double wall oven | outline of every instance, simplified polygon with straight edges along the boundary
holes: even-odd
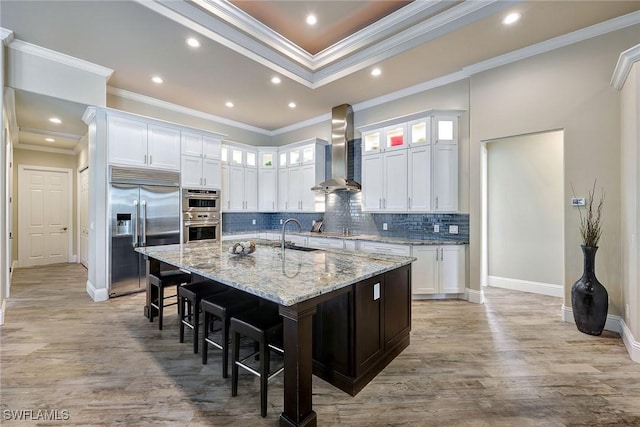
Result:
[[[220,194],[219,190],[188,189],[182,189],[182,196],[183,226],[183,243],[200,240],[211,240],[220,241],[221,226],[220,221]]]

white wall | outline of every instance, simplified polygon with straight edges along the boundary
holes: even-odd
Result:
[[[627,78],[621,93],[621,184],[622,202],[621,206],[622,240],[622,300],[624,307],[629,306],[629,310],[623,309],[622,316],[636,341],[640,339],[640,266],[638,246],[638,238],[640,230],[640,127],[639,119],[640,111],[640,64],[636,62]],[[637,356],[640,362],[640,346],[637,350]]]
[[[487,144],[488,212],[488,265],[489,285],[559,296],[563,295],[564,259],[563,236],[563,185],[557,185],[563,181],[563,131],[554,131],[513,137],[492,141]]]
[[[506,136],[556,129],[564,129],[564,178],[561,184],[564,194],[571,194],[571,185],[583,195],[596,178],[607,193],[603,223],[603,233],[596,263],[596,272],[600,280],[607,288],[610,297],[609,314],[621,314],[620,189],[620,109],[618,93],[608,84],[619,53],[636,44],[640,36],[640,26],[634,26],[472,76],[471,82],[470,219],[470,271],[471,287],[480,286],[481,168],[481,142]],[[570,306],[570,287],[582,273],[578,212],[565,200],[564,207],[564,291],[564,306]]]

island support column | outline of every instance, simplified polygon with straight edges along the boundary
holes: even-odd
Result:
[[[284,358],[284,410],[280,417],[279,426],[284,427],[302,426],[309,427],[317,427],[317,415],[312,409],[312,325],[313,316],[316,312],[316,305],[306,305],[302,303],[289,307],[281,305],[279,311],[283,318]]]

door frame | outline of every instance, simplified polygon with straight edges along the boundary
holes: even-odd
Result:
[[[63,168],[42,166],[18,164],[18,193],[20,192],[21,184],[25,176],[25,170],[32,170],[65,173],[67,176],[67,189],[68,193],[67,202],[67,211],[69,216],[68,237],[68,245],[67,262],[72,262],[73,258],[73,237],[75,230],[75,226],[72,226],[73,220],[73,170],[68,168]],[[24,260],[20,257],[21,252],[20,248],[24,241],[23,233],[21,233],[22,227],[19,218],[23,217],[21,211],[20,194],[18,194],[18,263],[18,267],[23,267]]]
[[[89,165],[84,165],[77,169],[76,178],[76,224],[75,222],[77,253],[76,262],[81,263],[82,254],[81,253],[81,208],[82,210],[81,201],[81,174],[86,171],[87,175],[88,173]]]

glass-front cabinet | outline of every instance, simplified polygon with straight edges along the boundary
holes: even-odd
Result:
[[[408,123],[407,125],[409,134],[408,137],[409,146],[427,145],[431,143],[431,117],[426,117]]]
[[[390,150],[407,148],[406,131],[406,124],[400,124],[402,125],[397,125],[386,128],[384,132],[385,140],[385,151]]]
[[[376,131],[364,132],[362,134],[362,154],[365,155],[370,154],[374,154],[380,152],[381,147],[382,131],[377,129]]]

